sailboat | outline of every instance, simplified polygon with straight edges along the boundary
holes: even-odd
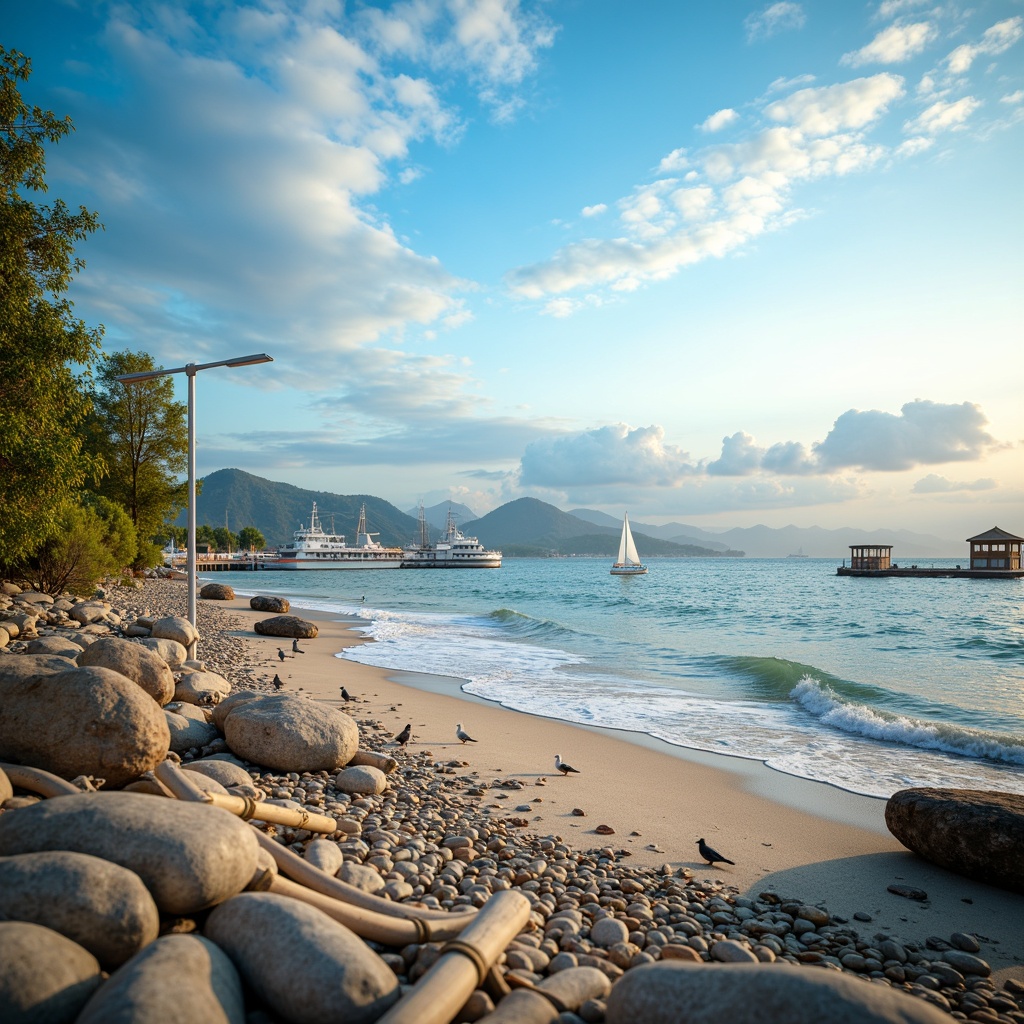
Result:
[[[625,513],[617,560],[609,572],[614,575],[638,575],[647,573],[647,567],[641,563],[629,525],[628,513]]]

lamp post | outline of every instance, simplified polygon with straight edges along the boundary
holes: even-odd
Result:
[[[197,635],[196,590],[196,504],[195,481],[195,377],[199,371],[222,366],[237,367],[273,361],[272,357],[263,353],[200,364],[190,363],[181,367],[138,372],[114,378],[125,385],[134,384],[177,373],[185,373],[188,378],[188,528],[187,554],[188,600],[187,617]],[[197,647],[195,640],[189,648],[189,658],[195,658]]]

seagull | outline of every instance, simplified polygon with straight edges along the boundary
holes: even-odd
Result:
[[[456,727],[456,737],[461,741],[464,746],[466,742],[478,742],[468,735],[462,728],[462,724],[458,723]]]
[[[286,658],[284,651],[280,648],[278,648],[278,654],[279,660],[283,663]]]
[[[273,684],[276,689],[281,689],[285,685],[284,683],[277,674],[275,674]]]
[[[298,639],[293,639],[292,644],[292,651],[295,653],[306,653],[298,647]]]
[[[571,773],[580,773],[580,771],[561,761],[560,757],[557,753],[555,756],[555,768],[565,776]]]
[[[404,748],[411,738],[411,723],[408,723],[401,732],[394,737],[395,742],[400,746]]]
[[[711,847],[707,846],[704,839],[700,838],[697,842],[700,856],[709,864],[712,866],[717,862],[734,865],[734,862],[724,857]]]
[[[353,700],[352,696],[348,693],[347,689],[343,686],[341,686],[341,696],[344,701],[349,701]]]

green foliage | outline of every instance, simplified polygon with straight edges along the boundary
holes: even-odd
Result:
[[[263,534],[256,528],[252,526],[246,526],[238,533],[238,547],[246,551],[263,550],[266,546],[266,540]]]
[[[104,461],[105,473],[95,486],[98,492],[126,507],[140,537],[150,539],[159,533],[165,520],[174,518],[187,502],[187,483],[178,479],[187,470],[187,406],[174,400],[173,382],[169,376],[133,384],[117,381],[118,376],[157,369],[149,354],[124,351],[104,356],[97,374],[97,385],[93,397],[94,412],[89,423],[89,448]]]
[[[237,537],[225,527],[215,527],[213,531],[217,551],[228,552],[237,549]]]
[[[96,469],[92,459],[83,453],[80,427],[90,408],[89,397],[75,373],[75,367],[87,369],[98,353],[102,329],[92,330],[73,316],[72,303],[62,295],[84,263],[74,255],[74,246],[98,227],[96,215],[83,208],[73,214],[60,199],[48,207],[35,202],[35,195],[46,191],[44,145],[57,143],[74,129],[69,119],[25,104],[18,85],[30,78],[30,61],[17,51],[0,48],[0,410],[0,562],[13,565],[63,528],[83,482]]]
[[[125,511],[118,505],[105,499],[92,497],[86,503],[66,509],[59,524],[59,531],[45,542],[27,562],[22,574],[37,590],[54,595],[68,591],[81,595],[88,595],[104,577],[121,571],[134,559],[137,549],[135,530]]]
[[[196,534],[196,543],[209,545],[211,550],[216,550],[217,546],[217,538],[214,529],[206,523],[197,527]]]

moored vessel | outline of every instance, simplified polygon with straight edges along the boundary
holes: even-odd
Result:
[[[320,522],[316,505],[314,501],[309,525],[294,532],[292,541],[280,547],[276,558],[264,561],[261,568],[273,570],[358,569],[401,568],[404,553],[401,548],[382,546],[375,538],[380,535],[367,530],[365,504],[361,508],[356,534],[356,545],[347,545],[345,536],[325,531]]]
[[[436,543],[430,544],[424,510],[421,504],[419,518],[420,530],[419,543],[407,546],[403,549],[402,568],[501,568],[502,556],[500,551],[486,549],[478,538],[464,536],[457,528],[452,510],[448,510],[445,532]]]

